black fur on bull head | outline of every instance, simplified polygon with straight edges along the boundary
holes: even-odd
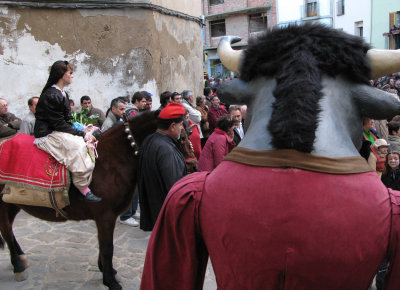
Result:
[[[246,51],[236,51],[231,48],[231,44],[241,40],[236,37],[224,37],[218,47],[218,54],[224,65],[233,71],[240,72],[240,80],[224,83],[217,92],[226,103],[245,103],[250,105],[246,119],[246,134],[239,146],[256,150],[289,149],[331,157],[346,157],[359,155],[357,149],[361,145],[362,117],[381,119],[400,114],[400,101],[392,95],[369,86],[371,75],[376,77],[400,71],[400,51],[381,51],[373,50],[360,38],[317,24],[306,24],[273,29],[258,39],[251,41]]]

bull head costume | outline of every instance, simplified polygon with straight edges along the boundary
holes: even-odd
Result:
[[[218,94],[228,103],[245,103],[250,105],[246,119],[246,134],[238,146],[210,173],[194,173],[176,183],[169,193],[150,240],[142,280],[142,289],[201,289],[209,254],[215,273],[218,287],[222,289],[367,289],[384,258],[388,257],[390,265],[385,282],[386,289],[400,289],[400,192],[388,190],[358,152],[362,139],[362,118],[384,119],[400,114],[400,101],[393,95],[368,86],[370,76],[376,77],[400,71],[400,52],[373,50],[359,38],[315,23],[274,29],[251,43],[245,51],[233,51],[230,44],[240,40],[234,37],[223,37],[218,48],[218,54],[224,65],[235,72],[240,72],[240,79],[225,83],[218,90]]]

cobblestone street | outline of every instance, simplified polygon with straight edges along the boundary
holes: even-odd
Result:
[[[93,221],[54,223],[43,221],[33,217],[21,211],[14,222],[14,233],[29,262],[30,266],[27,270],[29,275],[28,279],[22,282],[15,282],[7,247],[0,252],[0,290],[15,289],[107,289],[102,283],[102,275],[97,266],[98,247],[96,226]],[[140,229],[122,225],[117,221],[114,237],[114,268],[118,271],[117,278],[124,289],[139,289],[140,281],[150,232],[144,232]],[[207,271],[204,289],[216,289],[215,277],[209,264]]]

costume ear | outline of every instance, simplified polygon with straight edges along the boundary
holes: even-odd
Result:
[[[352,88],[352,95],[359,109],[360,117],[366,117],[378,120],[391,118],[395,116],[400,114],[400,101],[396,95],[392,94],[376,88],[365,85],[357,85]]]

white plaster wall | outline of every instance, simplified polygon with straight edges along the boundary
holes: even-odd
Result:
[[[334,16],[335,15],[334,27],[342,30],[350,34],[355,35],[355,23],[363,20],[363,30],[364,38],[366,42],[370,43],[371,39],[371,1],[355,0],[351,1],[345,1],[345,14],[340,16],[336,16],[336,5],[335,10]]]
[[[58,44],[52,44],[42,41],[36,41],[33,36],[29,33],[29,26],[23,32],[16,32],[16,24],[18,20],[18,15],[9,11],[4,7],[0,7],[0,14],[7,15],[8,21],[8,29],[14,32],[5,36],[0,29],[1,38],[0,43],[4,50],[0,57],[1,68],[0,69],[0,78],[3,84],[0,88],[0,96],[4,97],[9,103],[9,111],[22,118],[28,114],[27,100],[33,96],[39,96],[43,87],[47,80],[50,67],[55,60],[67,60],[78,64],[75,68],[73,83],[65,89],[78,107],[81,95],[90,95],[95,106],[101,109],[105,112],[109,106],[111,99],[119,96],[123,96],[139,90],[147,90],[153,94],[153,109],[159,108],[159,93],[154,79],[151,79],[140,88],[134,83],[128,87],[118,85],[123,81],[122,76],[123,76],[122,69],[125,67],[120,64],[120,55],[112,58],[113,64],[116,68],[121,67],[121,72],[117,68],[117,73],[112,75],[103,73],[84,64],[84,60],[89,57],[86,53],[78,51],[73,54],[68,54],[60,48]],[[132,78],[135,78],[132,71]],[[132,67],[134,70],[139,68]],[[92,73],[88,74],[92,69]]]
[[[333,10],[332,3],[333,3],[332,0],[320,0],[319,3],[319,12],[321,17],[324,16],[328,16],[332,15],[333,12],[331,11]]]
[[[276,4],[277,6],[277,24],[282,23],[294,21],[302,19],[301,18],[301,8],[304,4],[304,0],[278,0]]]
[[[277,21],[278,25],[302,20],[302,9],[305,9],[305,0],[277,0]],[[319,10],[319,17],[329,17],[332,13],[333,8],[332,7],[333,0],[318,0]],[[318,21],[326,24],[330,26],[331,24],[330,19],[325,19],[327,20],[321,19],[323,20]]]

